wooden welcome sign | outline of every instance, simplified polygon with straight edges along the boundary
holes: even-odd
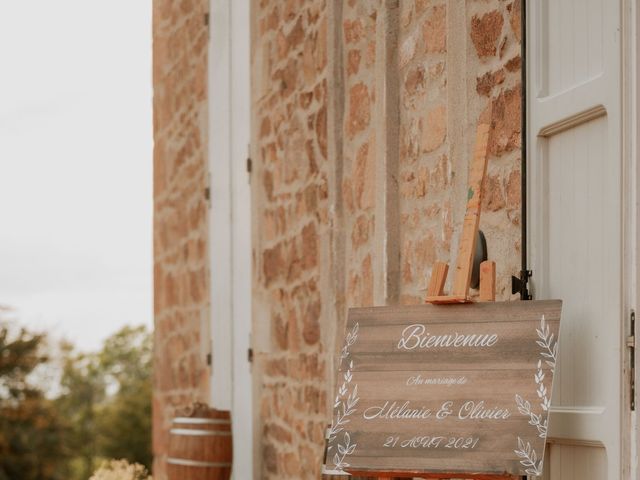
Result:
[[[328,436],[327,467],[335,473],[344,472],[363,475],[376,471],[402,472],[408,474],[474,472],[484,474],[541,475],[554,371],[557,358],[561,300],[442,305],[360,308],[350,310],[339,366],[332,423]]]

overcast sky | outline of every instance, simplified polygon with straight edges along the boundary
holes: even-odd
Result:
[[[152,99],[151,76],[151,0],[0,0],[0,302],[17,308],[16,318],[33,327],[46,328],[71,340],[84,349],[97,348],[103,339],[124,324],[152,323]]]

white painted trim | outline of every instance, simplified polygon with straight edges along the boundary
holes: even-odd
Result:
[[[640,113],[638,91],[640,79],[640,66],[637,59],[640,49],[638,33],[640,25],[640,12],[638,8],[637,0],[624,0],[623,7],[627,14],[623,15],[624,23],[623,33],[625,52],[623,59],[623,80],[624,84],[622,102],[625,113],[623,121],[623,147],[625,151],[625,170],[622,175],[626,178],[624,198],[627,211],[624,220],[626,226],[625,243],[625,260],[623,264],[627,270],[627,283],[625,304],[629,311],[634,310],[636,314],[636,339],[638,335],[638,300],[640,296],[638,290],[639,286],[638,282],[640,265],[638,261],[640,244],[638,245],[640,223],[638,219],[639,212],[638,207],[639,196],[638,191],[638,141],[640,134]],[[627,430],[623,442],[625,454],[624,460],[628,465],[629,471],[628,478],[633,479],[638,478],[638,462],[639,454],[637,413],[640,397],[638,393],[640,361],[636,347],[635,358],[635,381],[636,385],[635,400],[636,409],[628,414]],[[627,395],[627,405],[629,401],[630,391]]]
[[[629,310],[636,300],[636,211],[635,162],[631,157],[632,132],[630,128],[628,106],[634,96],[629,96],[629,15],[628,6],[637,0],[613,0],[605,5],[602,18],[604,32],[602,42],[609,47],[603,58],[602,72],[568,89],[550,93],[541,68],[545,54],[558,46],[549,44],[548,35],[550,13],[544,10],[555,2],[527,1],[527,51],[528,90],[527,107],[528,163],[527,177],[529,194],[528,215],[530,223],[528,243],[529,263],[534,273],[532,284],[535,298],[549,298],[549,246],[542,229],[549,210],[546,161],[537,161],[548,156],[548,138],[597,118],[606,116],[606,137],[612,141],[607,152],[612,168],[620,168],[619,175],[622,180],[619,197],[621,211],[608,211],[620,221],[619,241],[620,253],[613,261],[620,262],[619,291],[609,292],[603,291],[603,295],[618,302],[619,325],[613,325],[614,318],[609,319],[612,331],[616,331],[617,371],[607,370],[611,376],[619,376],[620,393],[608,398],[607,409],[616,409],[616,413],[605,421],[596,422],[597,409],[593,409],[593,417],[580,410],[574,414],[554,408],[550,424],[557,433],[563,429],[562,442],[588,441],[584,445],[599,445],[607,447],[608,478],[630,479],[628,447],[632,420],[629,415],[624,367],[626,358],[625,335]],[[582,417],[580,422],[570,420],[572,415]],[[619,425],[614,425],[615,418],[619,419]],[[567,438],[577,433],[576,438]]]
[[[234,456],[232,474],[235,479],[247,479],[253,476],[253,451],[252,378],[247,353],[250,346],[251,316],[251,193],[246,165],[250,138],[250,0],[210,0],[209,89],[209,166],[211,182],[211,202],[209,231],[211,267],[211,297],[212,374],[211,389],[212,405],[217,408],[231,411]]]
[[[232,358],[233,383],[232,400],[232,417],[234,462],[233,477],[237,480],[250,479],[253,475],[253,412],[251,364],[248,359],[248,351],[251,345],[252,305],[252,269],[251,252],[252,247],[251,224],[251,189],[247,167],[251,129],[250,44],[250,0],[228,0],[231,5],[231,102],[232,108],[230,113],[231,133],[231,199],[232,270],[231,274],[233,323],[232,328],[233,353]]]
[[[231,63],[230,40],[230,24],[231,8],[228,0],[210,0],[209,84],[209,160],[211,203],[209,222],[209,233],[210,259],[212,362],[211,403],[214,408],[231,411],[232,401],[232,286],[230,281],[232,272],[232,259],[230,254],[232,246],[231,231],[232,210],[231,201],[231,175],[230,166],[231,144],[231,128],[229,120],[231,113],[231,91],[230,70]]]

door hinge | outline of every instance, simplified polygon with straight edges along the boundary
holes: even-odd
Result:
[[[252,170],[252,159],[249,157],[247,157],[246,162],[246,169],[247,173],[251,174]]]
[[[211,366],[212,364],[212,354],[207,352],[206,359],[207,366]]]
[[[249,363],[253,363],[254,355],[253,349],[252,348],[248,348],[247,353],[247,358]]]
[[[204,198],[209,208],[211,207],[211,175],[209,172],[207,175],[207,180],[206,178],[207,183],[204,189]]]
[[[635,311],[631,309],[630,316],[629,334],[626,339],[626,346],[629,350],[628,359],[629,357],[629,383],[630,407],[631,411],[635,411]]]
[[[209,39],[210,37],[210,13],[208,12],[206,13],[205,13],[203,17],[203,21],[204,25],[207,30],[207,35]]]
[[[512,294],[520,294],[521,300],[532,300],[532,296],[528,289],[528,282],[534,273],[530,270],[524,270],[520,272],[520,277],[512,276]]]

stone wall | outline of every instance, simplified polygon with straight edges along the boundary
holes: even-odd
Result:
[[[398,74],[400,81],[400,148],[399,171],[400,190],[401,298],[404,303],[422,302],[434,260],[454,262],[466,201],[468,166],[474,147],[477,122],[482,112],[493,102],[493,119],[495,126],[490,142],[490,154],[480,226],[487,238],[489,257],[497,262],[497,296],[502,299],[510,298],[510,276],[520,271],[520,134],[521,124],[519,2],[495,1],[403,1],[401,3]]]
[[[176,407],[195,401],[207,401],[209,394],[209,370],[206,363],[208,349],[209,295],[207,238],[207,203],[204,195],[207,179],[207,94],[207,30],[204,20],[208,5],[207,0],[153,0],[154,165],[154,309],[155,315],[153,425],[154,478],[165,479],[165,461],[168,445],[168,428]]]
[[[254,318],[256,429],[255,450],[258,478],[316,478],[324,441],[322,433],[332,405],[334,353],[350,306],[422,302],[434,260],[454,261],[466,200],[466,183],[478,117],[493,103],[494,132],[490,140],[490,158],[481,226],[487,237],[489,257],[497,261],[498,298],[510,299],[510,275],[518,273],[520,253],[520,1],[490,0],[360,0],[254,0],[252,78],[252,155],[256,165],[252,181],[253,200]]]
[[[256,167],[252,175],[254,215],[254,346],[256,353],[254,365],[258,444],[255,449],[257,478],[286,479],[313,478],[317,477],[326,423],[327,375],[326,347],[322,339],[322,325],[328,324],[329,300],[320,265],[327,264],[328,201],[327,102],[327,9],[324,1],[262,0],[253,2],[254,12],[252,98],[254,129],[252,145]]]
[[[454,261],[464,209],[468,164],[474,144],[477,119],[492,101],[494,128],[481,226],[487,237],[490,258],[497,260],[498,296],[509,300],[509,276],[519,271],[520,239],[520,0],[252,0],[252,131],[253,321],[255,428],[254,449],[256,478],[286,479],[317,478],[324,441],[324,431],[332,404],[334,353],[350,306],[422,302],[433,261]],[[164,478],[167,430],[175,406],[209,397],[209,371],[206,365],[209,321],[206,180],[207,59],[206,0],[154,0],[154,231],[156,340],[154,402],[155,478]]]

